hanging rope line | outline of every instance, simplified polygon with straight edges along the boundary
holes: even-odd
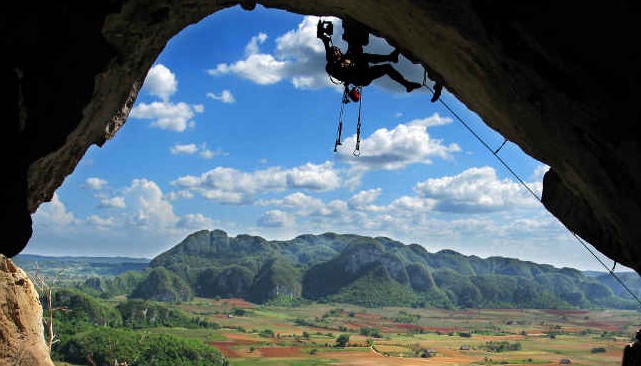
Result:
[[[576,233],[572,232],[573,235],[583,246],[615,279],[641,306],[641,301],[618,276],[614,271],[616,264],[616,260],[611,270],[607,266],[589,247]]]
[[[503,143],[494,151],[494,154],[498,154],[498,153],[501,149],[506,143],[509,140],[505,139],[504,139]]]
[[[343,93],[339,115],[338,128],[336,139],[335,141],[334,152],[337,152],[337,147],[342,144],[341,140],[343,123],[344,109],[345,104],[347,104],[348,100],[348,89],[347,85],[346,85]]]
[[[482,137],[475,132],[449,105],[439,98],[439,100],[444,107],[480,142],[492,155],[496,157],[499,161],[518,181],[539,203],[543,204],[541,199],[520,177],[498,154],[501,149],[506,143],[507,139],[495,150],[490,147],[489,144],[484,141]],[[616,264],[610,269],[589,247],[576,233],[570,231],[571,233],[576,239],[607,271],[636,301],[641,306],[641,301],[623,281],[619,277],[614,271]],[[427,74],[427,70],[424,71],[423,85],[434,95],[434,90],[426,84]]]
[[[334,148],[334,152],[337,152],[337,146],[342,145],[341,138],[342,140],[343,119],[345,112],[345,105],[351,102],[350,100],[359,102],[356,134],[356,141],[355,148],[352,154],[357,157],[361,155],[360,148],[361,137],[362,117],[362,86],[355,86],[350,91],[349,83],[343,83],[344,89],[341,101],[341,105],[339,113],[337,134]]]
[[[355,150],[353,151],[353,155],[358,157],[360,154],[361,131],[362,107],[362,91],[361,93],[362,88],[358,86],[357,90],[358,90],[361,97],[359,98],[359,102],[358,115],[357,124],[356,141]]]
[[[541,201],[541,198],[519,177],[517,173],[513,171],[510,167],[498,154],[499,149],[493,150],[467,123],[451,108],[442,100],[442,99],[438,98],[442,105],[463,124],[465,128],[477,138],[491,154],[495,156],[501,163],[530,193],[533,196],[539,201]],[[423,86],[424,86],[433,93],[433,91],[424,81]],[[506,140],[503,144],[505,144]]]

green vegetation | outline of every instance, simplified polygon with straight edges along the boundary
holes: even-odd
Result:
[[[431,253],[416,244],[406,245],[388,238],[333,234],[303,235],[288,241],[269,241],[257,236],[241,235],[230,237],[222,230],[203,230],[191,234],[176,246],[152,259],[148,268],[133,272],[130,268],[141,265],[141,260],[127,259],[121,266],[115,260],[97,259],[95,263],[85,257],[74,262],[68,258],[60,259],[63,264],[73,265],[73,272],[92,274],[74,285],[85,292],[104,299],[120,295],[144,299],[171,302],[188,301],[195,296],[209,298],[239,297],[261,304],[303,306],[312,301],[350,303],[369,307],[392,306],[457,309],[474,308],[535,308],[578,309],[601,308],[634,309],[637,305],[616,281],[594,272],[583,273],[571,268],[558,268],[510,258],[494,257],[483,259],[447,250]],[[641,278],[627,276],[629,288],[641,288]],[[45,257],[41,261],[54,268],[55,258]],[[102,268],[102,273],[114,273],[108,276],[94,275],[96,268]],[[93,270],[83,270],[78,263],[84,263]]]
[[[55,311],[55,319],[60,322],[77,326],[85,323],[98,325],[108,327],[117,327],[123,324],[122,315],[115,309],[105,304],[101,301],[77,289],[70,288],[68,289],[62,289],[52,292],[52,302],[59,311]],[[41,297],[41,303],[46,303],[45,299]]]
[[[338,336],[336,340],[336,347],[341,347],[343,348],[347,346],[349,342],[350,336],[349,334],[342,334]]]
[[[112,298],[102,301],[76,289],[59,289],[54,292],[54,306],[66,303],[67,312],[54,311],[54,323],[58,341],[53,346],[53,357],[58,365],[77,365],[88,364],[86,357],[90,353],[98,366],[124,360],[131,365],[329,365],[346,357],[357,360],[382,354],[388,357],[377,361],[379,365],[395,365],[396,357],[434,358],[437,365],[440,356],[457,357],[461,364],[557,364],[561,358],[572,359],[576,364],[595,365],[617,364],[620,355],[607,350],[622,349],[635,329],[633,320],[638,316],[636,311],[615,310],[601,311],[577,310],[524,310],[488,309],[464,310],[414,309],[391,307],[370,308],[347,304],[326,304],[312,303],[297,307],[252,304],[235,299],[208,300],[201,298],[174,304],[138,299]],[[616,324],[626,324],[626,318],[631,325],[614,328]],[[81,315],[75,320],[73,314]]]
[[[228,357],[235,365],[328,365],[343,357],[363,357],[374,354],[396,357],[441,357],[443,352],[462,358],[461,364],[558,364],[560,354],[583,365],[602,365],[621,357],[612,350],[627,344],[639,317],[634,303],[597,274],[498,257],[483,259],[446,250],[433,254],[415,245],[407,246],[389,239],[334,234],[304,235],[289,241],[270,241],[244,234],[231,239],[222,231],[201,231],[186,238],[181,244],[153,259],[148,267],[137,270],[108,261],[104,276],[85,269],[73,260],[75,275],[54,283],[51,310],[45,306],[45,320],[52,311],[54,336],[51,356],[61,364],[87,364],[90,353],[97,365],[125,360],[131,365],[226,365]],[[84,278],[78,273],[90,273]]]
[[[85,364],[90,356],[97,365],[113,364],[117,362],[126,362],[133,365],[173,366],[180,365],[199,366],[218,365],[225,366],[229,363],[218,350],[199,341],[162,334],[149,334],[123,329],[96,328],[92,330],[76,334],[61,346],[61,353],[65,355],[66,361],[81,364]]]
[[[218,324],[186,312],[170,304],[139,299],[106,302],[81,291],[77,288],[61,288],[52,290],[52,308],[44,307],[45,319],[52,311],[55,340],[52,350],[52,356],[54,360],[80,364],[86,364],[88,354],[93,354],[93,358],[97,365],[112,364],[116,361],[126,361],[130,364],[135,361],[135,365],[227,365],[226,361],[219,351],[200,341],[169,334],[150,332],[148,330],[155,327],[184,327],[194,329],[218,329]],[[41,298],[41,303],[47,304],[47,298]]]
[[[465,256],[449,249],[431,253],[414,245],[405,245],[390,239],[328,233],[320,235],[303,235],[288,241],[268,241],[260,237],[245,235],[229,237],[222,230],[206,231],[195,232],[175,247],[151,260],[149,276],[159,273],[164,274],[153,281],[148,280],[141,281],[133,295],[138,297],[169,301],[183,301],[189,298],[190,292],[200,297],[240,297],[259,303],[305,305],[308,300],[348,303],[371,307],[400,306],[423,308],[596,308],[607,307],[625,309],[636,308],[636,303],[628,297],[622,296],[615,283],[601,281],[600,277],[568,268],[559,269],[549,265],[541,265],[510,258],[494,257],[483,259],[473,256]],[[185,282],[180,282],[173,277],[180,277]]]
[[[104,259],[61,260],[39,258],[50,266],[47,271],[25,269],[29,274],[53,278],[52,309],[46,307],[48,299],[42,298],[46,321],[52,311],[54,338],[51,354],[57,365],[91,364],[86,356],[91,354],[96,365],[125,361],[132,365],[330,365],[346,357],[356,361],[371,356],[392,366],[395,357],[433,358],[437,365],[440,357],[458,358],[460,364],[558,364],[561,359],[571,359],[573,363],[590,366],[619,364],[621,351],[641,320],[632,300],[598,274],[498,257],[483,259],[446,250],[434,254],[417,245],[408,246],[390,239],[331,234],[301,236],[289,241],[270,241],[244,234],[231,239],[222,231],[200,231],[143,267],[132,270],[131,266]],[[72,262],[71,271],[62,269]]]
[[[193,298],[193,293],[187,282],[182,278],[163,267],[156,267],[151,270],[148,275],[133,291],[129,296],[132,298],[138,298],[162,301],[187,301]]]
[[[371,328],[366,326],[360,328],[359,334],[364,336],[376,338],[382,338],[382,334],[380,330],[376,328]]]
[[[522,346],[520,342],[511,343],[507,341],[489,341],[480,347],[490,352],[498,352],[517,351],[521,350]]]
[[[131,299],[120,303],[115,307],[121,315],[124,326],[136,329],[162,326],[167,327],[192,327],[217,328],[217,323],[209,322],[199,317],[191,317],[179,308],[164,303],[139,299]]]

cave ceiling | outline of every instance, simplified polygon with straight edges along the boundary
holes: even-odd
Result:
[[[453,1],[405,0],[324,0],[306,1],[260,0],[260,6],[304,14],[356,19],[431,71],[456,98],[481,117],[486,124],[534,158],[551,167],[545,176],[542,204],[570,230],[606,256],[641,273],[641,180],[639,134],[639,76],[638,15],[625,0],[601,3],[529,0],[508,2],[484,0]],[[53,0],[45,3],[3,2],[0,18],[3,50],[2,82],[8,98],[1,130],[5,174],[0,187],[5,238],[1,251],[10,258],[23,250],[32,235],[31,216],[43,202],[47,202],[92,145],[103,146],[124,124],[147,72],[170,39],[186,27],[222,9],[240,5],[249,12],[256,4],[248,1],[150,0],[79,2]]]

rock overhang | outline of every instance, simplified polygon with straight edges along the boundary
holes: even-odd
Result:
[[[446,88],[487,124],[531,156],[551,167],[544,180],[543,203],[564,225],[609,258],[641,272],[641,224],[641,179],[638,119],[639,50],[634,45],[635,14],[623,3],[614,3],[606,8],[583,3],[579,13],[572,2],[521,1],[513,3],[485,0],[464,2],[422,1],[275,1],[265,0],[259,5],[308,15],[351,17],[361,22],[441,77]],[[3,49],[9,51],[1,74],[11,97],[2,134],[7,174],[2,184],[3,218],[8,238],[1,250],[10,257],[22,251],[31,236],[31,216],[42,202],[48,202],[91,145],[102,146],[124,124],[146,74],[168,41],[183,29],[222,9],[239,5],[238,1],[130,1],[108,1],[97,6],[56,0],[32,9],[21,3],[2,4]],[[251,1],[241,4],[247,10],[254,8]]]

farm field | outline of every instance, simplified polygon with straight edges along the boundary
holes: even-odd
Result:
[[[220,329],[157,328],[152,331],[174,334],[202,340],[221,350],[232,366],[266,365],[302,366],[311,365],[377,366],[408,365],[556,365],[562,364],[581,365],[620,365],[623,347],[630,341],[641,321],[639,312],[630,310],[575,310],[485,309],[454,310],[401,308],[397,307],[367,308],[345,304],[312,304],[301,306],[254,305],[241,299],[224,299],[216,300],[199,298],[179,305],[187,313],[220,324]],[[337,338],[343,334],[349,337],[344,347],[337,347]]]

